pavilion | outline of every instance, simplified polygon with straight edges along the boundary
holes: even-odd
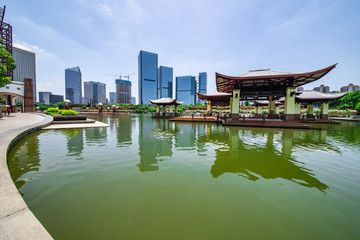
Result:
[[[149,100],[152,104],[156,105],[156,114],[152,116],[155,118],[168,118],[177,117],[178,115],[178,105],[180,105],[184,103],[171,98],[162,98],[160,99],[153,100]],[[170,106],[169,111],[168,113],[166,110],[166,106]],[[162,105],[162,110],[161,108]]]
[[[206,100],[207,104],[207,114],[211,116],[212,114],[212,109],[213,105],[227,105],[225,106],[231,105],[232,102],[230,100],[232,96],[232,94],[230,93],[218,92],[217,91],[207,94],[205,94],[197,93],[199,98],[202,100]]]
[[[315,119],[313,113],[314,102],[318,102],[321,104],[320,111],[320,119],[323,120],[328,120],[329,101],[339,99],[343,97],[347,94],[347,92],[343,93],[324,93],[316,91],[303,91],[298,95],[294,98],[296,98],[295,103],[296,119],[300,121],[300,107],[302,103],[307,103],[307,111],[306,118],[309,119]]]
[[[269,100],[269,114],[275,114],[276,108],[275,101],[281,97],[285,97],[284,104],[285,102],[284,117],[284,121],[293,121],[296,119],[295,102],[295,89],[298,87],[318,80],[332,70],[338,64],[335,64],[328,67],[310,72],[297,73],[283,72],[270,69],[252,70],[242,75],[236,77],[234,76],[227,76],[216,72],[216,81],[217,91],[232,94],[230,98],[230,112],[233,119],[239,119],[239,106],[240,100]]]
[[[280,105],[283,105],[283,102],[279,101],[258,100],[257,100],[255,100],[252,104],[254,107],[255,105],[255,117],[258,116],[262,115],[262,107],[268,106],[268,109],[273,109],[273,111],[271,114],[269,111],[268,116],[268,118],[278,118],[280,111]],[[270,104],[275,104],[275,106],[271,106]]]

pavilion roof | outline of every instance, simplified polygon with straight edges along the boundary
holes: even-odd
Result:
[[[267,100],[255,100],[252,104],[253,106],[260,105],[265,106],[269,105],[269,101]],[[277,105],[281,105],[284,103],[280,101],[275,101],[275,104]]]
[[[175,99],[169,98],[161,98],[159,99],[153,100],[149,100],[152,104],[161,105],[180,105],[184,103],[182,102],[180,102]]]
[[[252,70],[239,76],[227,76],[216,72],[216,80],[217,90],[220,92],[232,92],[233,89],[240,89],[240,93],[241,97],[278,96],[285,96],[286,87],[298,87],[308,83],[310,83],[319,79],[335,68],[337,64],[335,64],[328,67],[310,72],[296,73],[284,72],[270,69]]]
[[[197,93],[199,98],[203,100],[207,100],[220,99],[226,99],[231,97],[232,95],[232,93],[227,93],[215,91],[214,92],[207,94],[205,94]]]
[[[296,96],[296,100],[301,101],[320,101],[335,100],[340,98],[346,95],[347,93],[348,92],[342,93],[323,93],[318,91],[306,90],[307,91],[302,91],[301,94],[300,94]]]

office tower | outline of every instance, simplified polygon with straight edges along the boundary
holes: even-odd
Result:
[[[138,57],[138,76],[139,98],[139,104],[150,104],[149,99],[158,99],[158,82],[157,84],[158,76],[158,55],[154,53],[143,51],[141,50]]]
[[[359,85],[355,85],[351,83],[347,86],[344,86],[340,88],[340,92],[350,92],[360,90],[360,86]]]
[[[60,102],[64,102],[64,100],[63,95],[59,95],[51,94],[49,96],[49,102],[53,104],[54,103]]]
[[[16,67],[13,71],[13,81],[24,82],[24,78],[29,78],[33,79],[33,87],[34,95],[33,100],[35,103],[36,99],[36,70],[35,57],[35,53],[18,48],[14,47],[13,48],[13,56],[15,59]]]
[[[131,88],[132,84],[130,81],[121,79],[117,79],[115,80],[116,86],[116,94],[117,98],[116,99],[117,103],[122,104],[130,104],[131,102]]]
[[[113,103],[117,103],[116,97],[117,99],[116,94],[116,92],[109,92],[109,96],[110,102],[108,103],[112,104]]]
[[[95,104],[101,103],[106,104],[106,86],[104,83],[92,81],[86,81],[88,82],[84,82],[84,90],[85,100],[84,104],[92,103]]]
[[[65,97],[73,103],[77,103],[78,104],[83,103],[81,102],[82,96],[82,80],[80,68],[77,65],[77,67],[65,69]]]
[[[313,91],[316,91],[324,93],[329,93],[330,91],[330,90],[329,86],[325,86],[322,84],[318,87],[313,88]]]
[[[131,103],[134,105],[136,105],[136,98],[135,97],[131,97]]]
[[[163,98],[167,97],[172,98],[173,94],[173,68],[164,66],[160,66],[158,70],[158,98]]]
[[[207,92],[207,73],[205,72],[201,72],[199,73],[198,84],[198,92],[202,94],[206,94]],[[202,104],[205,104],[206,101],[204,100],[198,99],[198,102]]]
[[[39,92],[39,103],[45,104],[49,104],[50,103],[49,96],[50,94],[51,96],[52,92]]]
[[[185,105],[196,105],[196,78],[193,76],[178,76],[180,77],[176,77],[176,100],[179,101],[184,102]]]

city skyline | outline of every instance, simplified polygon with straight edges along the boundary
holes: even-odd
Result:
[[[193,1],[171,2],[126,0],[122,1],[79,1],[72,2],[66,1],[3,1],[7,5],[5,21],[12,25],[14,46],[36,52],[37,90],[55,92],[59,89],[63,89],[64,69],[70,66],[81,66],[84,81],[98,81],[106,83],[109,87],[109,92],[115,92],[113,77],[104,76],[105,73],[118,73],[124,75],[137,71],[137,54],[142,49],[160,54],[159,61],[174,68],[174,76],[195,75],[200,69],[208,73],[208,92],[215,91],[215,72],[220,72],[234,77],[253,69],[271,68],[276,70],[292,72],[304,72],[325,67],[338,62],[338,66],[326,77],[312,84],[305,85],[303,89],[312,89],[322,84],[329,86],[331,90],[337,90],[350,83],[358,86],[360,81],[356,73],[357,64],[360,60],[360,50],[358,44],[360,37],[359,31],[353,31],[360,24],[360,17],[356,11],[360,6],[359,1],[273,1],[265,3],[261,1],[229,1],[224,4],[214,1]],[[133,96],[138,96],[137,73],[130,78],[133,84]],[[127,14],[120,16],[115,13],[120,11]],[[176,18],[170,16],[176,11]],[[220,14],[222,18],[212,18]],[[65,90],[59,92],[65,96]],[[193,36],[187,39],[182,36]],[[93,32],[100,33],[94,36]]]

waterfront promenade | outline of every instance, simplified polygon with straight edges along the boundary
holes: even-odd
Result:
[[[53,119],[51,116],[33,113],[13,113],[0,119],[0,204],[0,240],[17,239],[36,239],[40,240],[45,239],[53,239],[50,235],[33,214],[28,207],[21,196],[11,178],[7,165],[7,154],[13,145],[20,139],[28,133],[33,132],[50,125]]]

